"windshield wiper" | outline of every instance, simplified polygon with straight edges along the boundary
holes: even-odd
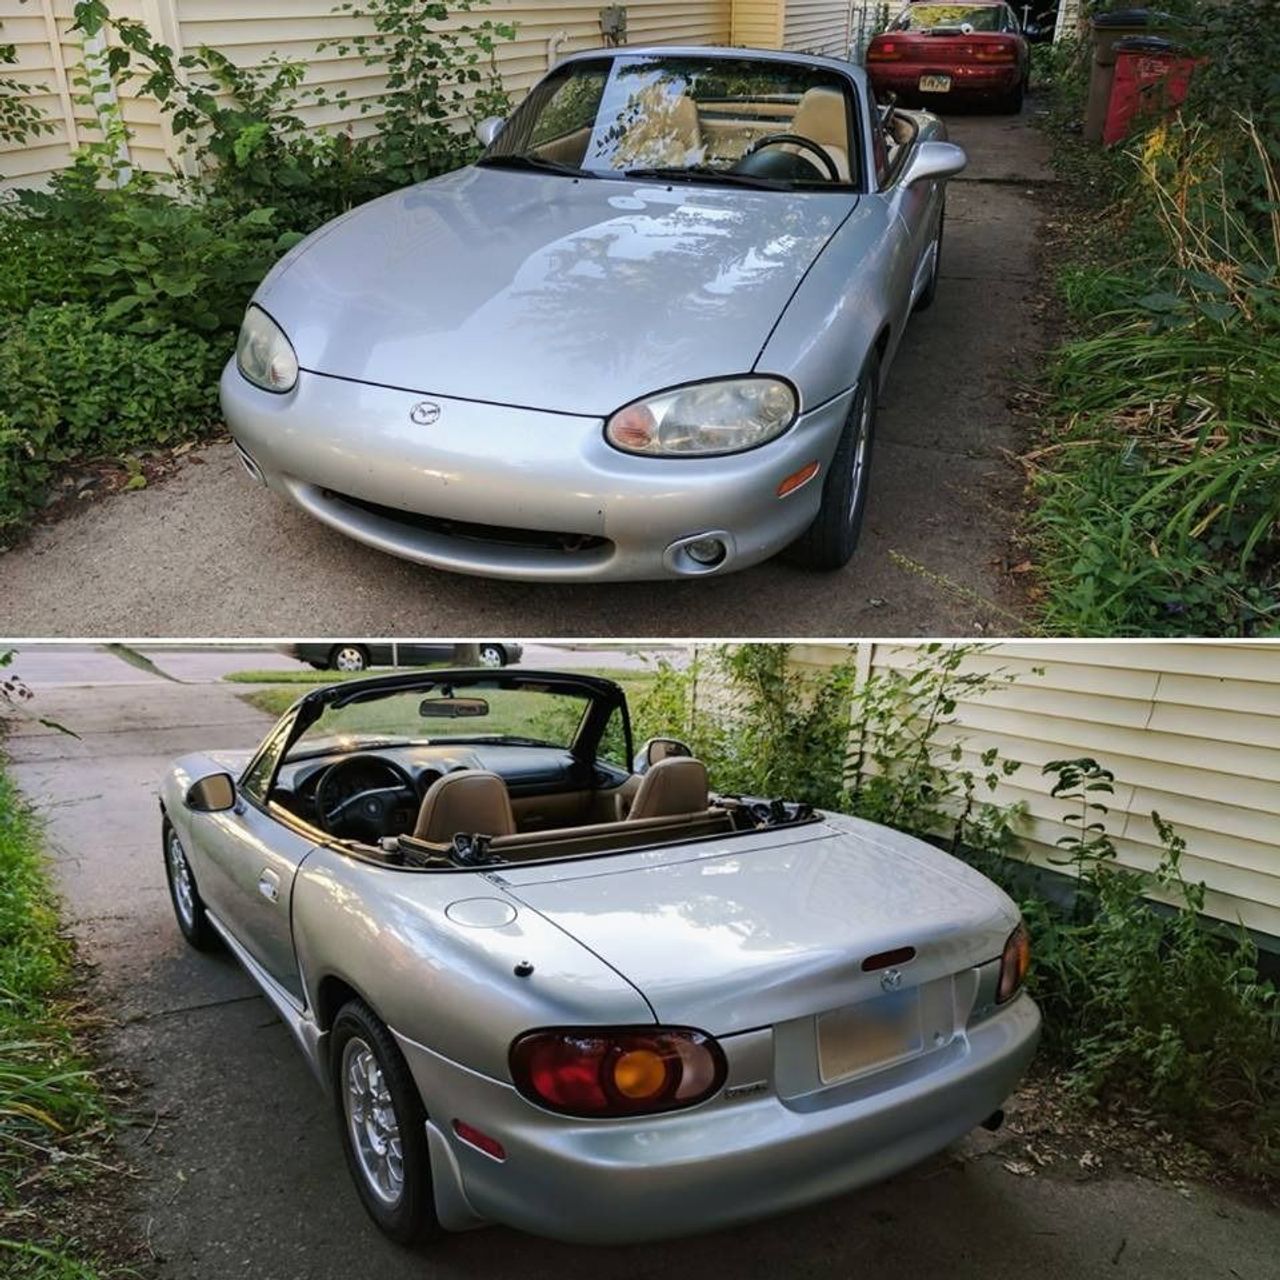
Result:
[[[477,166],[501,168],[528,169],[538,171],[557,173],[580,178],[594,178],[599,176],[592,172],[578,167],[553,160],[527,154],[511,153],[483,157],[476,161]]]
[[[769,190],[788,190],[790,184],[786,181],[739,173],[706,165],[686,166],[659,166],[632,168],[624,171],[624,177],[636,179],[650,178],[699,181],[709,180]]]

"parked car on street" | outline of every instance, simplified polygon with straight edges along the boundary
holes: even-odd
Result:
[[[1021,111],[1030,73],[1030,47],[1013,8],[1002,0],[968,0],[964,3],[939,3],[934,0],[919,0],[902,10],[886,31],[872,38],[864,57],[871,84],[879,96],[894,95],[899,102],[924,102],[934,106],[956,100],[986,100],[1013,114]]]
[[[383,641],[326,641],[296,642],[280,646],[278,651],[321,670],[359,672],[375,666],[415,666],[455,662],[463,658],[462,650],[467,647],[451,642],[412,642],[395,644]],[[476,660],[484,667],[500,667],[520,661],[524,647],[512,641],[497,642],[491,641],[476,644]]]
[[[785,549],[812,569],[836,569],[852,556],[865,506],[878,391],[914,308],[928,306],[937,289],[945,184],[966,162],[933,115],[876,108],[863,69],[828,57],[722,48],[630,47],[570,55],[537,84],[507,122],[491,118],[478,129],[487,149],[475,164],[355,208],[290,250],[257,289],[221,383],[222,406],[248,473],[338,530],[384,551],[444,569],[511,579],[588,580],[698,576],[740,570]]]
[[[257,982],[330,1092],[347,1162],[363,1205],[380,1228],[402,1244],[491,1221],[566,1240],[619,1243],[703,1231],[797,1207],[894,1174],[983,1123],[993,1127],[1035,1050],[1041,1016],[1022,988],[1029,961],[1027,934],[1011,899],[967,864],[893,830],[784,799],[717,794],[686,745],[657,737],[634,752],[626,696],[612,680],[560,672],[470,670],[393,674],[310,690],[251,753],[208,752],[179,759],[161,783],[164,862],[179,928],[197,949],[224,942]]]

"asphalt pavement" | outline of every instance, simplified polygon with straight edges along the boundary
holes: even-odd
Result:
[[[86,658],[83,683],[66,680],[67,666],[36,669],[24,654],[19,663],[36,688],[35,710],[78,731],[78,740],[26,723],[5,743],[16,782],[46,816],[48,848],[67,917],[85,956],[96,968],[95,995],[114,1024],[110,1051],[144,1083],[133,1105],[144,1121],[123,1140],[142,1178],[130,1184],[135,1224],[172,1280],[296,1280],[500,1278],[563,1280],[684,1275],[859,1277],[868,1280],[937,1275],[963,1280],[1082,1280],[1102,1275],[1184,1280],[1274,1277],[1280,1239],[1276,1215],[1200,1185],[1178,1187],[1063,1161],[1030,1176],[1013,1168],[999,1137],[980,1132],[885,1184],[792,1214],[721,1233],[658,1245],[610,1249],[560,1245],[496,1227],[443,1239],[429,1253],[407,1253],[383,1240],[367,1220],[349,1182],[330,1109],[281,1024],[228,954],[199,955],[185,945],[173,921],[161,867],[156,782],[171,757],[196,749],[251,747],[269,722],[237,697],[235,685],[113,673],[101,654]]]
[[[247,479],[227,442],[190,452],[170,478],[144,489],[120,494],[37,529],[25,544],[0,557],[0,635],[59,636],[503,635],[530,636],[938,636],[1017,631],[1018,599],[1006,568],[1022,479],[1007,455],[1019,446],[1008,398],[1035,368],[1045,337],[1037,303],[1048,287],[1036,267],[1037,187],[1051,180],[1044,141],[1027,119],[975,113],[948,120],[952,136],[969,150],[970,166],[950,187],[940,290],[935,306],[913,318],[884,391],[862,544],[852,563],[836,574],[810,574],[775,561],[723,579],[579,586],[520,584],[454,576],[392,558],[343,537]]]

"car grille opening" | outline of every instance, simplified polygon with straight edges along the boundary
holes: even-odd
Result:
[[[412,512],[371,502],[325,488],[323,495],[327,500],[339,502],[393,523],[451,539],[558,552],[567,555],[596,551],[609,545],[605,537],[569,532],[525,529],[472,522]]]

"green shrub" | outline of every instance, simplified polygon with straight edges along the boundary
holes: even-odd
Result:
[[[45,486],[60,463],[173,443],[198,433],[216,418],[216,371],[223,352],[202,337],[173,326],[142,335],[126,332],[83,303],[58,307],[36,306],[24,315],[0,323],[0,386],[4,386],[4,405],[0,412],[0,539],[41,503]]]

